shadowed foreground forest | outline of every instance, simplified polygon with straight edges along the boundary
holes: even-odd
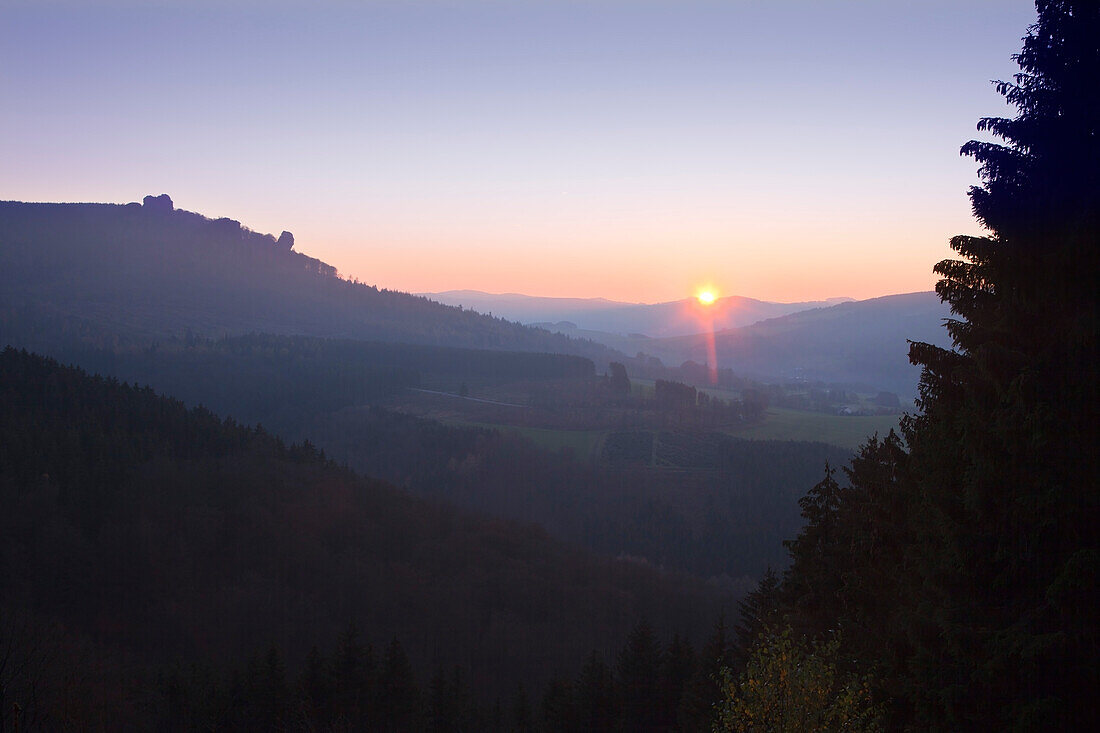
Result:
[[[606,348],[340,279],[328,265],[293,251],[293,236],[258,235],[229,220],[176,211],[164,196],[141,206],[0,204],[0,337],[17,347],[0,351],[0,730],[506,730],[519,731],[1088,730],[1097,724],[1098,494],[1097,286],[1100,266],[1100,6],[1093,2],[1038,0],[1013,79],[996,85],[1016,117],[983,119],[961,153],[977,161],[980,181],[968,194],[984,235],[952,238],[956,256],[935,266],[953,348],[912,341],[908,357],[921,371],[919,408],[894,431],[869,438],[855,454],[825,444],[742,440],[732,436],[764,415],[761,389],[743,378],[738,400],[726,401],[687,385],[658,378],[650,402],[633,392],[624,362]],[[496,427],[436,422],[408,412],[426,392],[437,405],[476,403],[481,415],[541,415],[545,432],[601,432],[590,455],[548,449]],[[150,259],[160,263],[151,279],[137,276]]]
[[[23,710],[21,720],[48,728],[78,723],[84,715],[109,716],[114,723],[148,726],[169,702],[156,683],[156,671],[171,663],[206,665],[219,674],[272,647],[296,671],[314,647],[334,647],[339,634],[358,627],[365,642],[380,648],[398,638],[421,676],[430,668],[458,669],[481,700],[521,682],[536,692],[556,670],[569,670],[594,649],[609,655],[643,619],[664,630],[696,637],[719,617],[719,598],[697,581],[633,563],[599,560],[554,542],[537,528],[482,519],[408,497],[382,482],[361,478],[329,462],[311,444],[287,445],[265,433],[159,396],[7,348],[0,357],[0,476],[3,618],[3,690]],[[76,679],[63,678],[70,659],[90,663],[70,668]]]
[[[762,610],[767,626],[746,676],[731,684],[721,724],[739,730],[811,728],[840,720],[838,708],[869,710],[873,699],[885,727],[926,730],[1087,729],[1096,723],[1100,549],[1097,543],[1098,477],[1097,290],[1100,272],[1100,6],[1093,2],[1039,1],[1039,16],[1017,57],[1021,73],[996,88],[1017,111],[1016,118],[983,118],[977,127],[1001,142],[969,141],[961,152],[977,160],[982,184],[969,191],[975,217],[988,232],[987,237],[957,236],[950,243],[960,258],[938,263],[938,293],[952,308],[953,351],[914,342],[909,359],[922,366],[920,413],[903,420],[902,435],[869,442],[847,469],[818,483],[801,502],[807,525],[789,545],[792,564]],[[810,709],[798,701],[799,683],[785,683],[791,663],[775,663],[778,648],[804,665],[849,676],[832,702]],[[788,643],[800,637],[834,644],[835,668],[821,662],[830,649]]]

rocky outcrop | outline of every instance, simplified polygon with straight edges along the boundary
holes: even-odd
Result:
[[[174,210],[174,206],[170,197],[166,194],[162,194],[158,196],[148,195],[143,198],[143,208],[148,211],[154,213],[170,213]]]

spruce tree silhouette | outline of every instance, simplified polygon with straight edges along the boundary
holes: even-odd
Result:
[[[1039,0],[1037,21],[1027,32],[1014,82],[997,82],[997,89],[1018,112],[1016,118],[982,118],[977,127],[1001,142],[971,141],[961,151],[977,160],[982,184],[969,191],[976,219],[989,231],[985,237],[956,236],[951,245],[961,258],[939,262],[937,291],[956,316],[947,325],[955,349],[911,343],[910,360],[922,366],[920,414],[902,420],[904,445],[893,435],[866,443],[846,473],[847,488],[825,479],[802,504],[807,525],[789,546],[793,563],[782,583],[782,604],[799,632],[817,635],[840,628],[850,666],[875,675],[878,698],[890,701],[889,727],[948,730],[1053,727],[1075,730],[1096,722],[1098,595],[1098,468],[1097,315],[1100,179],[1100,3]]]
[[[997,721],[1014,726],[1077,724],[1096,716],[1089,691],[1097,689],[1097,530],[1097,305],[1100,187],[1100,3],[1039,0],[1037,23],[1032,26],[1016,59],[1021,70],[1012,82],[997,82],[997,89],[1018,111],[1016,118],[982,118],[978,126],[1004,143],[970,141],[961,151],[979,162],[982,184],[969,191],[975,216],[990,232],[986,237],[955,236],[950,244],[962,259],[939,262],[937,291],[959,317],[947,323],[956,351],[913,343],[909,358],[923,367],[919,415],[907,430],[920,497],[922,612],[937,620],[935,644],[917,644],[918,688],[939,692],[926,702],[935,722],[978,726]]]

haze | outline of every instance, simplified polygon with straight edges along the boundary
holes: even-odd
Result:
[[[981,116],[1005,112],[988,80],[1011,77],[1018,40],[1035,15],[1028,1],[1003,2],[459,3],[242,3],[227,9],[216,3],[118,3],[95,8],[59,3],[6,3],[0,28],[0,96],[9,101],[0,120],[0,199],[127,202],[163,190],[185,209],[235,217],[257,231],[293,230],[301,249],[368,283],[413,292],[457,289],[656,302],[693,296],[704,282],[721,292],[777,301],[873,296],[932,288],[931,264],[948,255],[948,237],[975,230],[964,191],[976,181],[973,162],[955,155]]]

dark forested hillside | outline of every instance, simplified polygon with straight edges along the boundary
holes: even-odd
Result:
[[[611,556],[623,555],[707,577],[728,576],[741,591],[746,580],[760,578],[767,567],[786,564],[781,540],[802,526],[796,504],[807,486],[821,476],[825,464],[847,462],[850,451],[820,443],[740,440],[720,433],[656,431],[610,433],[600,457],[595,462],[539,448],[522,438],[484,429],[446,426],[377,408],[357,408],[317,417],[307,432],[336,459],[366,473],[382,477],[416,493],[492,515],[539,523],[557,536]],[[640,444],[641,460],[632,460],[620,443]],[[655,450],[661,465],[650,465]]]
[[[195,213],[174,209],[167,197],[147,197],[146,205],[0,203],[0,325],[6,324],[8,342],[43,350],[53,346],[52,338],[65,331],[86,337],[165,337],[190,331],[205,337],[256,331],[493,349],[571,353],[586,356],[603,363],[616,356],[602,345],[579,341],[406,294],[384,290],[340,278],[333,267],[293,250],[293,236],[259,235],[231,219],[212,220]]]
[[[76,647],[95,649],[98,667],[84,670],[99,694],[123,668],[105,671],[118,657],[143,670],[176,660],[230,666],[273,643],[296,670],[313,644],[331,648],[339,632],[353,622],[378,649],[394,637],[401,639],[420,676],[432,665],[461,665],[476,690],[501,690],[523,679],[535,690],[557,669],[571,673],[591,649],[614,650],[636,620],[646,616],[656,627],[696,635],[714,620],[715,601],[697,585],[632,564],[597,560],[556,543],[535,527],[479,519],[404,496],[381,482],[364,479],[331,464],[308,443],[291,447],[262,432],[138,389],[7,348],[0,356],[0,587],[4,641],[25,652],[32,667],[2,681],[12,696],[50,662],[21,647],[28,629],[45,630],[65,657],[77,661]]]
[[[665,430],[611,433],[597,460],[540,448],[519,437],[483,428],[446,425],[397,413],[384,406],[411,387],[448,388],[498,382],[564,379],[581,386],[594,382],[593,363],[580,357],[264,335],[218,339],[171,339],[148,347],[61,349],[62,356],[93,372],[141,384],[248,424],[259,424],[287,440],[310,440],[339,462],[427,497],[491,515],[537,523],[554,535],[611,556],[626,555],[709,577],[729,576],[741,586],[785,561],[781,541],[801,526],[796,503],[805,488],[820,476],[823,464],[847,461],[848,450],[817,443],[740,440],[717,432]],[[620,443],[644,440],[644,452],[637,461]]]
[[[522,380],[593,379],[595,365],[588,359],[571,355],[465,349],[448,347],[262,334],[208,340],[191,336],[148,342],[124,343],[112,348],[87,346],[75,340],[56,347],[50,355],[91,372],[155,387],[158,391],[250,424],[259,423],[284,438],[299,440],[310,435],[303,431],[319,416],[348,407],[374,403],[413,387],[459,390],[461,386]]]

